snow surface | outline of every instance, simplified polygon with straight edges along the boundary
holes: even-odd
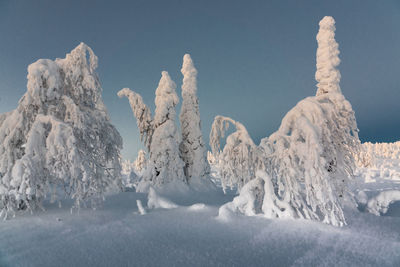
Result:
[[[400,266],[400,212],[391,216],[377,216],[355,210],[345,210],[348,225],[340,228],[309,220],[273,219],[235,215],[229,220],[222,221],[217,218],[219,206],[232,200],[234,193],[229,191],[225,196],[220,190],[207,193],[188,192],[168,198],[179,206],[173,209],[149,209],[145,215],[140,215],[136,204],[137,200],[147,203],[147,195],[142,193],[126,192],[109,196],[103,208],[94,211],[90,209],[81,209],[80,213],[71,215],[68,208],[70,204],[64,202],[61,209],[55,204],[45,203],[46,212],[26,213],[11,220],[1,222],[0,233],[0,266],[294,266]]]

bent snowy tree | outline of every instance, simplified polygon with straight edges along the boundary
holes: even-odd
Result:
[[[283,118],[280,128],[268,138],[264,138],[258,148],[263,164],[255,163],[251,168],[256,170],[261,167],[267,175],[259,174],[260,181],[253,184],[273,184],[274,190],[268,189],[269,194],[275,194],[269,197],[269,204],[258,211],[268,217],[277,217],[288,216],[322,221],[339,227],[346,223],[342,210],[343,198],[348,196],[347,185],[355,167],[354,155],[358,153],[359,145],[358,132],[354,112],[350,104],[341,93],[339,85],[340,74],[336,67],[339,63],[337,45],[334,39],[334,19],[326,16],[320,23],[321,28],[318,37],[317,72],[316,76],[318,83],[317,96],[307,98],[301,101]],[[228,205],[228,210],[243,211],[243,208],[235,207],[235,203],[241,203],[242,207],[246,201],[254,201],[255,197],[243,197],[258,191],[252,189],[253,183],[240,192],[242,197]],[[227,211],[226,207],[220,211],[223,213]],[[271,183],[265,181],[269,179]]]
[[[212,150],[212,154],[215,158],[217,167],[221,181],[221,184],[224,190],[228,187],[232,189],[236,187],[239,190],[249,181],[254,178],[256,170],[259,168],[262,161],[260,161],[260,152],[258,148],[250,137],[245,127],[240,123],[228,117],[220,116],[216,116],[212,125],[210,136],[210,145]],[[226,144],[221,151],[221,139],[225,137],[225,134],[229,127],[229,123],[236,127],[236,131],[228,136],[226,139]]]
[[[63,59],[50,60],[44,59],[39,60],[28,67],[28,76],[27,91],[20,101],[16,110],[2,115],[0,123],[0,206],[3,215],[7,216],[8,212],[26,208],[32,210],[37,207],[46,196],[51,188],[53,201],[60,188],[66,194],[74,199],[76,209],[89,200],[93,206],[103,198],[104,193],[107,189],[120,183],[120,150],[122,146],[122,139],[116,129],[111,124],[101,97],[101,89],[99,80],[95,70],[97,66],[97,57],[86,44],[81,43]]]

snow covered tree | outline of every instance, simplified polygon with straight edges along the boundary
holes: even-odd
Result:
[[[120,184],[120,150],[122,146],[122,139],[117,131],[111,124],[101,97],[101,89],[99,80],[95,70],[97,66],[97,57],[86,44],[81,43],[63,59],[50,60],[44,59],[39,60],[28,67],[28,76],[27,91],[20,101],[16,110],[2,115],[0,125],[0,208],[5,216],[10,212],[20,209],[27,209],[32,210],[40,204],[52,187],[53,199],[58,188],[63,188],[65,193],[74,199],[76,209],[88,201],[93,205],[103,198],[104,192],[111,187]]]
[[[165,184],[175,181],[181,181],[186,183],[186,178],[183,171],[184,163],[180,157],[179,148],[179,144],[180,140],[175,121],[176,114],[175,107],[179,103],[179,99],[176,93],[176,86],[169,76],[168,72],[163,71],[156,93],[155,103],[156,107],[154,118],[152,120],[149,108],[143,102],[141,96],[124,87],[118,94],[121,97],[125,96],[129,98],[132,110],[136,118],[142,136],[144,136],[150,154],[147,167],[141,184],[137,189],[140,191],[147,190],[146,184],[148,184],[159,187]]]
[[[189,182],[192,177],[203,178],[211,171],[206,156],[206,149],[201,130],[201,124],[199,108],[199,102],[197,96],[197,71],[189,54],[184,54],[183,63],[181,71],[184,77],[182,87],[182,106],[180,116],[182,139],[180,146],[180,150],[182,158],[185,163],[185,167],[184,169],[185,175]]]
[[[348,195],[347,184],[355,168],[355,156],[359,148],[358,132],[354,112],[350,104],[341,93],[339,85],[340,73],[335,68],[339,63],[337,45],[333,37],[334,21],[331,17],[326,17],[320,22],[321,28],[318,40],[325,44],[323,36],[332,46],[327,45],[317,53],[317,73],[318,87],[317,96],[307,98],[301,101],[283,118],[280,128],[268,138],[264,138],[258,148],[258,160],[263,164],[249,162],[252,174],[255,170],[263,170],[265,174],[261,172],[255,173],[259,180],[243,187],[238,198],[222,209],[220,213],[228,210],[248,213],[248,207],[254,207],[254,199],[263,199],[261,204],[263,208],[259,211],[268,217],[291,217],[318,220],[340,227],[346,223],[342,210],[343,198]],[[254,194],[260,195],[268,192],[268,199],[256,198]],[[212,147],[218,147],[219,143],[213,144],[215,138],[210,138]],[[231,142],[227,140],[228,149]],[[263,192],[259,187],[265,187]],[[250,150],[256,151],[254,147]],[[251,208],[252,212],[257,211]]]
[[[214,120],[210,134],[210,145],[217,162],[215,163],[218,167],[219,175],[221,179],[222,188],[230,187],[231,188],[237,187],[238,191],[248,182],[253,179],[256,171],[261,163],[259,155],[260,152],[258,148],[250,137],[245,127],[240,123],[228,117],[216,116]],[[220,143],[221,138],[224,138],[225,134],[229,127],[229,124],[235,125],[236,131],[226,138],[226,144],[221,152]]]
[[[316,52],[317,64],[317,69],[315,75],[315,77],[318,83],[317,86],[318,87],[317,96],[326,93],[331,92],[341,93],[341,90],[339,84],[341,77],[340,73],[336,67],[340,64],[338,44],[335,40],[335,21],[331,16],[326,16],[319,22],[320,28],[316,38],[318,43],[317,54]]]
[[[147,166],[147,162],[146,153],[143,149],[139,150],[138,155],[135,161],[134,162],[135,171],[139,174],[143,172],[146,168]]]
[[[176,93],[176,86],[169,76],[168,72],[163,71],[156,93],[155,103],[156,107],[153,123],[154,131],[150,148],[150,154],[147,172],[145,179],[156,185],[160,185],[171,182],[175,180],[187,182],[183,172],[184,163],[180,157],[179,148],[179,137],[175,121],[176,112],[174,107],[179,103],[179,99]]]

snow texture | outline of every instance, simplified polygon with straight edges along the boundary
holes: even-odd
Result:
[[[201,130],[201,124],[199,106],[199,102],[197,96],[197,71],[189,54],[184,54],[183,63],[181,71],[184,77],[182,87],[182,105],[180,115],[180,121],[182,137],[182,141],[180,145],[180,153],[185,165],[184,171],[189,183],[192,177],[196,177],[205,179],[210,172],[209,165],[206,158],[206,149]]]
[[[144,204],[148,195],[132,192],[124,192],[108,197],[102,208],[95,211],[83,208],[78,216],[69,214],[69,200],[64,200],[61,210],[56,204],[44,203],[47,213],[24,214],[13,220],[2,222],[0,229],[0,266],[39,266],[48,267],[57,265],[70,266],[243,266],[400,266],[400,213],[389,216],[377,216],[357,211],[346,211],[346,217],[349,223],[346,227],[338,228],[312,221],[300,220],[282,220],[240,216],[234,216],[231,221],[215,220],[219,206],[232,200],[233,194],[203,194],[198,198],[191,195],[181,200],[173,199],[180,207],[173,209],[151,209],[145,216],[140,215],[136,202],[139,198]],[[197,203],[204,203],[206,208],[194,211],[190,207]]]
[[[16,110],[2,115],[0,122],[0,208],[5,217],[10,213],[25,209],[33,211],[37,207],[41,207],[42,200],[51,192],[52,201],[65,195],[69,196],[75,200],[74,209],[88,202],[94,207],[103,199],[104,193],[112,187],[120,186],[120,150],[122,146],[122,139],[117,131],[110,123],[107,111],[101,99],[101,89],[98,77],[95,71],[97,64],[97,57],[86,44],[81,43],[63,59],[50,60],[46,59],[40,59],[28,67],[27,86],[27,91],[20,101]],[[57,196],[60,190],[64,192],[61,196]]]

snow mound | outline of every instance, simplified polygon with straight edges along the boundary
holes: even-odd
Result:
[[[248,182],[241,190],[239,196],[235,197],[233,201],[220,207],[218,217],[223,220],[229,220],[233,214],[242,214],[249,216],[261,215],[267,218],[286,218],[295,217],[293,210],[288,203],[279,199],[275,194],[271,179],[264,171],[257,171],[256,178]]]
[[[195,204],[194,204],[188,207],[189,210],[194,211],[204,210],[206,207],[207,206],[203,203],[197,203]]]
[[[400,201],[400,190],[391,190],[387,191],[384,191],[380,193],[376,196],[370,199],[367,204],[367,210],[371,213],[376,214],[374,215],[380,216],[380,214],[384,214],[388,211],[389,205],[397,201]]]
[[[179,206],[168,199],[159,195],[153,187],[150,187],[148,195],[148,202],[147,204],[148,208],[152,209],[156,209],[160,208],[165,209],[173,209],[178,207]]]

